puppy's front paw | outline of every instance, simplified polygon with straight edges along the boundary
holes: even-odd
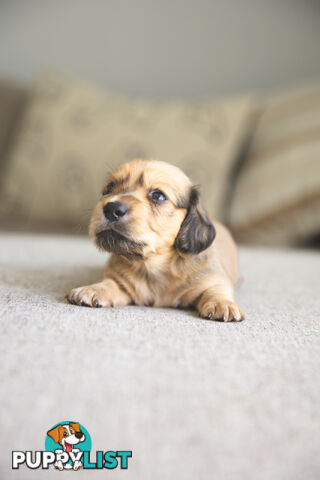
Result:
[[[73,468],[74,470],[78,470],[78,469],[83,467],[82,463],[79,461],[75,461]]]
[[[208,301],[203,305],[199,311],[200,316],[207,319],[214,320],[218,320],[226,322],[230,321],[234,321],[238,322],[244,320],[245,316],[241,308],[235,303],[227,300],[221,299],[223,300],[216,300]]]
[[[92,307],[107,307],[128,305],[130,302],[130,298],[127,293],[122,290],[116,282],[111,279],[106,279],[104,281],[90,285],[73,289],[66,297],[70,304],[71,303],[77,305]]]
[[[113,306],[112,301],[110,296],[105,286],[103,286],[99,283],[81,287],[72,289],[66,298],[69,302],[73,304],[82,306],[99,307],[104,307]]]

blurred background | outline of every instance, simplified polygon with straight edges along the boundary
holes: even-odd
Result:
[[[144,96],[165,98],[178,97],[198,98],[204,95],[217,95],[271,89],[309,79],[320,74],[320,51],[319,47],[320,7],[318,0],[263,0],[259,2],[252,0],[199,0],[154,1],[150,0],[72,0],[66,1],[30,0],[26,1],[2,0],[0,20],[0,70],[3,75],[9,75],[23,81],[32,81],[35,72],[44,67],[56,67],[117,91]]]
[[[317,242],[320,231],[320,3],[315,0],[266,0],[259,2],[248,0],[148,1],[50,0],[1,0],[0,5],[0,150],[1,200],[0,217],[2,229],[43,230],[85,233],[90,210],[97,198],[108,169],[135,156],[146,156],[176,163],[203,187],[204,202],[211,214],[228,223],[239,241],[280,245],[304,245]]]

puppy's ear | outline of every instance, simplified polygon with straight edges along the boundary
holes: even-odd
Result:
[[[197,254],[208,248],[214,240],[216,233],[215,229],[207,214],[206,210],[200,205],[200,194],[196,187],[192,187],[189,200],[189,205],[186,217],[185,217],[175,241],[175,246],[179,252]]]
[[[63,427],[60,425],[57,426],[46,433],[55,441],[53,442],[59,443],[62,438],[63,434]]]
[[[80,427],[79,423],[74,423],[70,422],[70,427],[72,427],[76,432],[80,432]]]

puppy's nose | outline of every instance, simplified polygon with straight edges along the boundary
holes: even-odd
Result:
[[[118,202],[109,202],[103,207],[104,214],[107,219],[112,222],[117,221],[126,215],[126,214],[128,210],[126,206],[122,203]]]
[[[83,434],[81,431],[79,432],[75,432],[76,439],[77,438],[79,439],[82,438]]]

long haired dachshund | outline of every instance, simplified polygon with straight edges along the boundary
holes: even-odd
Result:
[[[238,280],[237,253],[236,246],[228,230],[221,224],[210,220],[206,211],[201,204],[199,191],[182,171],[174,166],[160,161],[136,159],[119,167],[110,176],[104,187],[102,194],[93,212],[89,228],[89,232],[98,248],[111,253],[105,268],[103,281],[74,289],[66,296],[69,302],[76,305],[95,307],[117,307],[131,304],[164,307],[196,308],[202,318],[226,321],[240,321],[244,319],[244,313],[234,300],[234,286]]]

